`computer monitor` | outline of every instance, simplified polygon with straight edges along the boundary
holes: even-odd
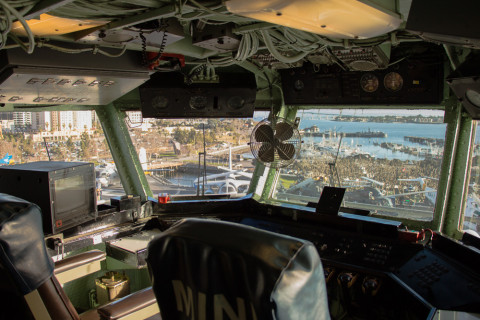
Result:
[[[48,161],[34,162],[0,167],[0,192],[16,196],[36,204],[41,208],[43,217],[43,227],[45,235],[55,234],[76,226],[97,217],[95,173],[93,163]]]

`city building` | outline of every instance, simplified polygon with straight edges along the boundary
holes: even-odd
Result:
[[[127,112],[126,113],[127,117],[126,121],[127,125],[131,128],[137,128],[142,130],[143,131],[147,131],[152,128],[152,124],[156,119],[147,118],[143,118],[142,113],[139,111],[129,111]]]
[[[73,130],[79,131],[83,131],[92,129],[92,113],[94,113],[94,111],[75,111],[73,115]]]
[[[13,112],[13,118],[15,129],[20,130],[27,128],[30,128],[32,124],[32,113],[30,112]]]

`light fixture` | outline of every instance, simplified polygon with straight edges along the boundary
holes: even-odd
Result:
[[[465,93],[466,99],[473,105],[478,108],[480,108],[480,92],[472,89],[467,89]]]
[[[374,4],[369,1],[359,0],[264,0],[230,0],[226,2],[227,10],[233,13],[255,19],[314,33],[333,38],[346,39],[365,39],[381,35],[392,31],[398,28],[402,22],[400,15],[387,9]]]

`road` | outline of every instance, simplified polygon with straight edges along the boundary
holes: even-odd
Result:
[[[147,175],[147,180],[154,196],[156,196],[160,193],[167,193],[170,195],[186,195],[190,194],[192,195],[196,194],[196,189],[192,187],[183,186],[179,185],[167,185],[163,184],[157,180]],[[112,184],[107,188],[103,188],[101,194],[101,200],[108,204],[110,199],[110,198],[125,195],[125,192],[122,187],[119,179],[115,179]]]

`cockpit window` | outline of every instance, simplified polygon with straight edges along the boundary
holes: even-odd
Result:
[[[304,204],[317,203],[324,186],[333,186],[346,188],[343,206],[367,210],[374,214],[410,219],[427,221],[432,220],[445,141],[446,124],[443,123],[444,111],[432,110],[384,110],[338,109],[336,110],[305,110],[297,112],[301,119],[299,128],[302,135],[303,144],[297,161],[287,168],[281,169],[273,196],[277,200]]]
[[[154,195],[166,193],[172,196],[228,194],[231,198],[245,195],[248,189],[255,165],[248,144],[250,133],[255,124],[253,119],[234,118],[214,119],[165,119],[141,118],[141,112],[127,112],[127,123],[132,141],[137,151],[149,185]]]
[[[479,121],[474,121],[476,130],[475,131],[475,135],[470,176],[468,187],[466,206],[464,212],[463,225],[460,227],[465,231],[478,235],[480,232],[479,224],[480,226],[480,181],[480,131],[478,127],[480,125]]]
[[[17,164],[38,161],[53,161],[90,162],[95,164],[97,200],[107,202],[111,197],[124,194],[122,185],[114,164],[113,159],[100,123],[94,111],[83,110],[81,111],[50,111],[28,112],[1,112],[0,117],[1,131],[3,138],[0,144],[1,165]]]

